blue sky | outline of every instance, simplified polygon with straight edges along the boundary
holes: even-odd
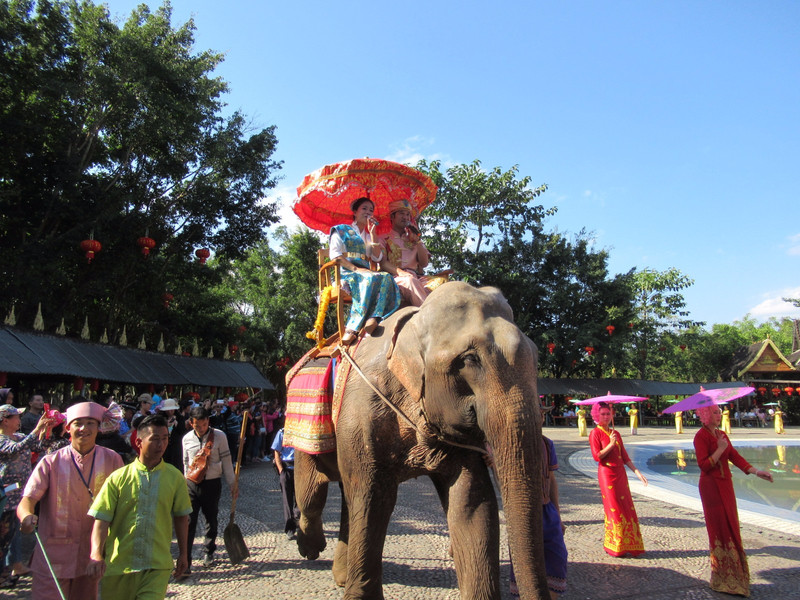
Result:
[[[414,163],[418,158],[439,159],[446,165],[480,160],[486,168],[519,166],[520,173],[550,186],[541,203],[559,209],[545,224],[564,233],[592,232],[596,245],[609,251],[612,274],[635,268],[678,269],[695,281],[684,293],[692,319],[727,324],[749,313],[759,321],[771,316],[800,316],[800,311],[779,298],[800,296],[800,113],[800,3],[793,1],[748,2],[631,1],[581,2],[408,0],[402,3],[245,0],[173,0],[173,24],[195,18],[197,51],[211,49],[227,56],[216,72],[230,83],[229,108],[243,111],[257,127],[276,125],[279,144],[276,158],[285,164],[276,193],[289,225],[294,191],[304,175],[325,164],[367,155]],[[110,12],[123,20],[138,1],[108,0]]]

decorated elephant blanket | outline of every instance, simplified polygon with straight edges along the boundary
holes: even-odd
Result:
[[[334,451],[336,447],[335,430],[346,381],[351,369],[350,362],[327,358],[313,358],[313,349],[293,366],[286,375],[287,395],[287,404],[283,444],[310,454],[320,454]]]

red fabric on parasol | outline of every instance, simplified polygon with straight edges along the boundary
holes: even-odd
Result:
[[[734,387],[732,388],[723,388],[704,390],[702,387],[700,392],[688,397],[681,401],[665,409],[662,414],[668,414],[679,412],[694,410],[701,407],[716,404],[725,404],[734,399],[753,393],[756,390],[752,387]]]
[[[380,222],[375,231],[379,234],[387,232],[391,229],[389,203],[398,200],[408,200],[413,208],[412,216],[415,220],[419,213],[435,199],[437,187],[429,177],[420,171],[396,162],[380,159],[363,158],[327,165],[307,175],[297,189],[298,197],[293,206],[293,210],[303,223],[309,227],[327,234],[332,226],[351,223],[353,218],[350,206],[353,201],[362,197],[369,197],[375,205],[374,217]]]
[[[645,397],[640,397],[624,395],[613,395],[609,393],[604,396],[600,396],[578,401],[572,400],[573,403],[577,405],[587,405],[596,404],[601,402],[614,403],[640,402],[648,399]]]

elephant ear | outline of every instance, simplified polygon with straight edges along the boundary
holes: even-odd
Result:
[[[391,343],[386,355],[388,368],[415,400],[419,400],[422,396],[424,385],[424,361],[422,353],[422,339],[419,335],[413,319],[418,309],[406,309],[396,321],[392,332]]]

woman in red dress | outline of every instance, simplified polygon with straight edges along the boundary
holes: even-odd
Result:
[[[709,540],[711,565],[711,589],[721,592],[749,596],[749,569],[741,538],[737,507],[729,461],[747,474],[756,474],[759,478],[773,482],[771,472],[759,470],[752,466],[733,448],[726,434],[719,428],[722,416],[719,405],[700,407],[696,412],[702,424],[694,439],[695,452],[700,471],[699,488]]]
[[[629,488],[625,466],[631,469],[646,486],[648,481],[634,465],[625,450],[620,434],[615,429],[610,429],[612,418],[612,411],[609,403],[601,402],[592,406],[591,416],[597,425],[590,434],[589,441],[593,457],[598,463],[598,477],[605,515],[605,525],[604,548],[609,555],[619,557],[627,555],[637,556],[645,552],[637,516]]]

